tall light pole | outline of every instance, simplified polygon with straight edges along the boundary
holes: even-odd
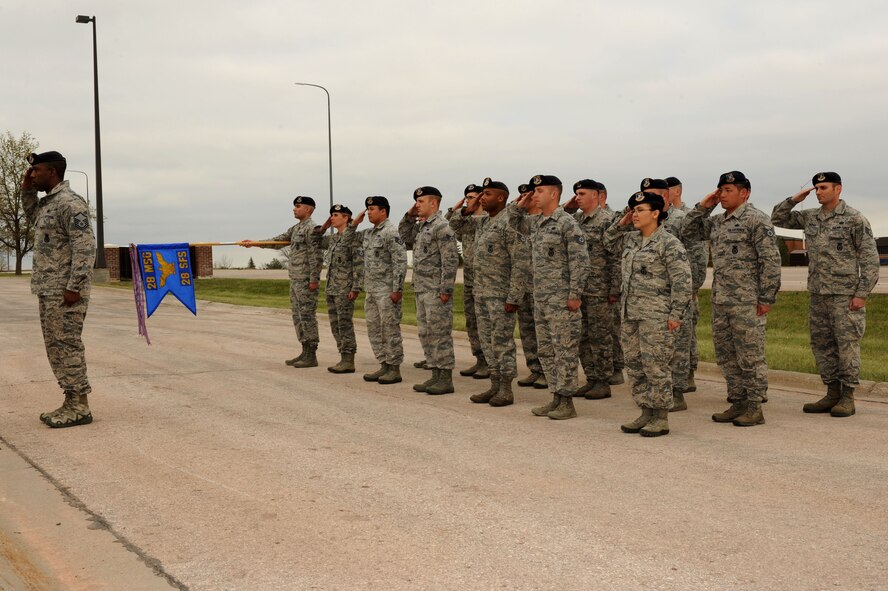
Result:
[[[89,185],[88,176],[86,172],[77,170],[67,169],[67,173],[78,173],[84,175],[86,182],[86,192],[87,204],[90,205],[89,189]]]
[[[332,161],[332,146],[331,117],[330,94],[326,88],[320,85],[300,82],[296,82],[295,85],[309,86],[321,89],[326,93],[327,97],[328,132],[328,159],[329,181],[329,192],[330,206],[332,209],[333,203],[333,184]]]
[[[76,23],[84,24],[93,23],[93,54],[94,76],[94,115],[95,127],[96,187],[97,203],[96,207],[97,221],[97,254],[95,268],[103,270],[107,267],[105,258],[104,247],[103,209],[102,190],[101,148],[100,139],[99,92],[97,66],[97,53],[96,20],[95,16],[89,17],[80,14],[76,18]]]

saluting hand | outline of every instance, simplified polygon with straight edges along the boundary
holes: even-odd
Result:
[[[626,226],[632,224],[632,218],[633,212],[627,206],[626,212],[620,220],[619,223],[620,226]]]
[[[25,190],[30,190],[33,186],[33,180],[34,168],[28,168],[23,175],[22,181],[21,188]]]
[[[712,192],[704,197],[700,202],[700,205],[707,208],[713,207],[719,202],[720,190],[721,189],[717,189]]]
[[[793,196],[792,199],[795,203],[799,203],[805,199],[814,189],[813,187],[801,191]]]
[[[353,227],[357,227],[363,220],[365,216],[367,209],[363,209],[358,215],[354,217],[352,221],[352,225]]]

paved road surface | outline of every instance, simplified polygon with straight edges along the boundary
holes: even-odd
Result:
[[[672,435],[652,440],[619,432],[618,424],[637,415],[623,385],[610,400],[578,402],[580,418],[562,423],[530,416],[529,408],[546,400],[547,394],[519,388],[517,404],[500,410],[472,405],[466,398],[483,384],[460,377],[455,396],[429,397],[409,388],[426,373],[405,368],[406,385],[368,385],[355,375],[334,377],[323,368],[296,371],[281,363],[295,351],[288,312],[202,303],[196,319],[174,302],[165,303],[149,322],[153,346],[138,338],[129,293],[96,288],[85,331],[96,421],[87,427],[52,431],[38,422],[38,413],[57,405],[59,396],[42,348],[35,302],[22,279],[0,279],[0,586],[15,589],[117,590],[172,588],[201,590],[346,589],[588,589],[739,590],[884,589],[888,562],[888,406],[883,396],[860,402],[858,415],[847,420],[801,414],[799,406],[815,397],[788,377],[772,388],[765,426],[745,429],[711,423],[708,415],[725,407],[723,382],[714,373],[700,375],[701,391],[689,396],[691,410],[671,417]],[[359,372],[373,369],[363,325],[359,325]],[[417,359],[416,331],[407,328],[408,361]],[[324,325],[321,362],[336,359]],[[468,363],[468,343],[458,340],[458,365]]]

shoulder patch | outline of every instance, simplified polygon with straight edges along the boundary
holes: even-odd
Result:
[[[72,221],[73,227],[81,231],[83,231],[89,228],[89,216],[84,212],[79,212],[73,216]]]

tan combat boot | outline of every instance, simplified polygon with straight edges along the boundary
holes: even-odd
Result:
[[[514,400],[512,389],[512,378],[505,378],[500,380],[500,386],[497,393],[489,402],[490,406],[495,407],[501,407],[513,404]]]
[[[843,384],[841,388],[842,395],[838,402],[830,411],[831,416],[836,417],[848,417],[854,415],[856,411],[854,401],[854,388]]]
[[[610,384],[605,380],[597,380],[592,385],[592,387],[589,392],[585,393],[585,398],[591,400],[605,399],[611,397],[612,393]]]
[[[535,372],[531,372],[528,376],[517,381],[518,387],[532,387],[535,382],[542,374]]]
[[[828,412],[839,403],[842,393],[843,385],[838,381],[834,381],[827,384],[827,391],[825,396],[816,402],[812,403],[808,403],[803,406],[803,412],[808,413],[824,413]]]
[[[333,366],[328,368],[328,371],[336,374],[353,373],[355,372],[354,359],[355,353],[342,353],[340,362]]]
[[[617,370],[613,372],[608,381],[609,385],[619,385],[624,384],[625,380],[622,370]]]
[[[642,407],[642,414],[632,422],[621,425],[621,430],[625,433],[639,433],[641,429],[653,419],[653,409],[645,407]]]
[[[363,380],[370,382],[377,382],[380,377],[385,374],[388,370],[388,366],[386,363],[382,363],[377,371],[363,375]]]
[[[573,397],[586,397],[587,393],[591,391],[595,383],[587,380],[585,384],[577,389],[573,394]]]
[[[675,412],[687,410],[687,404],[684,397],[684,393],[678,389],[673,389],[673,403],[670,409],[668,409],[668,412]]]
[[[721,413],[716,413],[712,415],[712,420],[721,423],[728,423],[732,421],[743,414],[745,409],[745,404],[741,401],[733,401],[731,407]]]
[[[427,366],[425,359],[422,360],[417,362],[412,363],[415,368],[424,369],[432,369]]]
[[[548,382],[546,376],[543,374],[539,374],[539,376],[533,384],[534,389],[548,389]]]
[[[475,364],[468,368],[460,371],[459,372],[460,375],[466,377],[470,377],[474,375],[480,368],[482,364],[486,365],[486,361],[482,355],[478,355],[480,356],[476,356],[476,360]]]
[[[303,346],[303,349],[301,353],[296,357],[285,361],[285,364],[289,366],[294,366],[295,363],[299,362],[305,357],[306,353],[306,350]]]
[[[427,388],[431,386],[431,385],[438,380],[438,374],[439,370],[435,368],[430,368],[432,372],[431,377],[425,381],[421,383],[413,385],[413,390],[417,392],[427,392]]]
[[[687,386],[683,393],[688,393],[697,391],[697,387],[695,381],[695,371],[690,369],[688,377]]]
[[[500,386],[500,380],[499,376],[491,376],[491,386],[486,391],[470,396],[470,401],[474,403],[487,403],[498,393]]]
[[[763,415],[761,402],[748,400],[747,399],[745,412],[741,415],[737,417],[732,421],[734,425],[744,427],[749,426],[753,426],[766,423]]]
[[[402,378],[400,372],[400,366],[387,364],[387,369],[385,373],[378,378],[377,383],[386,385],[402,382]]]
[[[486,359],[482,356],[479,360],[479,366],[477,370],[472,375],[473,379],[490,379],[491,373],[489,366],[486,361]]]
[[[430,395],[439,395],[451,393],[455,391],[452,379],[452,369],[438,369],[438,379],[426,388],[426,393]]]
[[[548,418],[555,420],[564,420],[578,417],[573,402],[571,392],[565,392],[560,397],[559,403],[555,409],[547,413]]]
[[[66,409],[70,403],[70,400],[73,395],[73,393],[69,391],[64,391],[65,398],[62,405],[58,408],[52,411],[46,412],[40,414],[39,418],[41,422],[46,423],[49,418],[57,415]]]
[[[669,434],[668,416],[669,410],[667,409],[653,409],[652,414],[653,412],[652,420],[640,429],[640,434],[645,437],[656,437]]]
[[[305,345],[304,356],[292,364],[292,367],[297,368],[303,368],[316,367],[318,366],[318,362],[316,354],[318,346],[315,342],[314,344]]]
[[[543,417],[548,415],[548,413],[554,410],[558,407],[560,401],[560,397],[557,393],[553,395],[553,400],[549,403],[545,405],[540,407],[536,407],[531,409],[532,414]]]
[[[63,428],[89,424],[92,422],[93,418],[89,408],[87,395],[80,395],[72,394],[70,398],[66,398],[66,402],[57,414],[48,417],[45,422],[50,428]]]

